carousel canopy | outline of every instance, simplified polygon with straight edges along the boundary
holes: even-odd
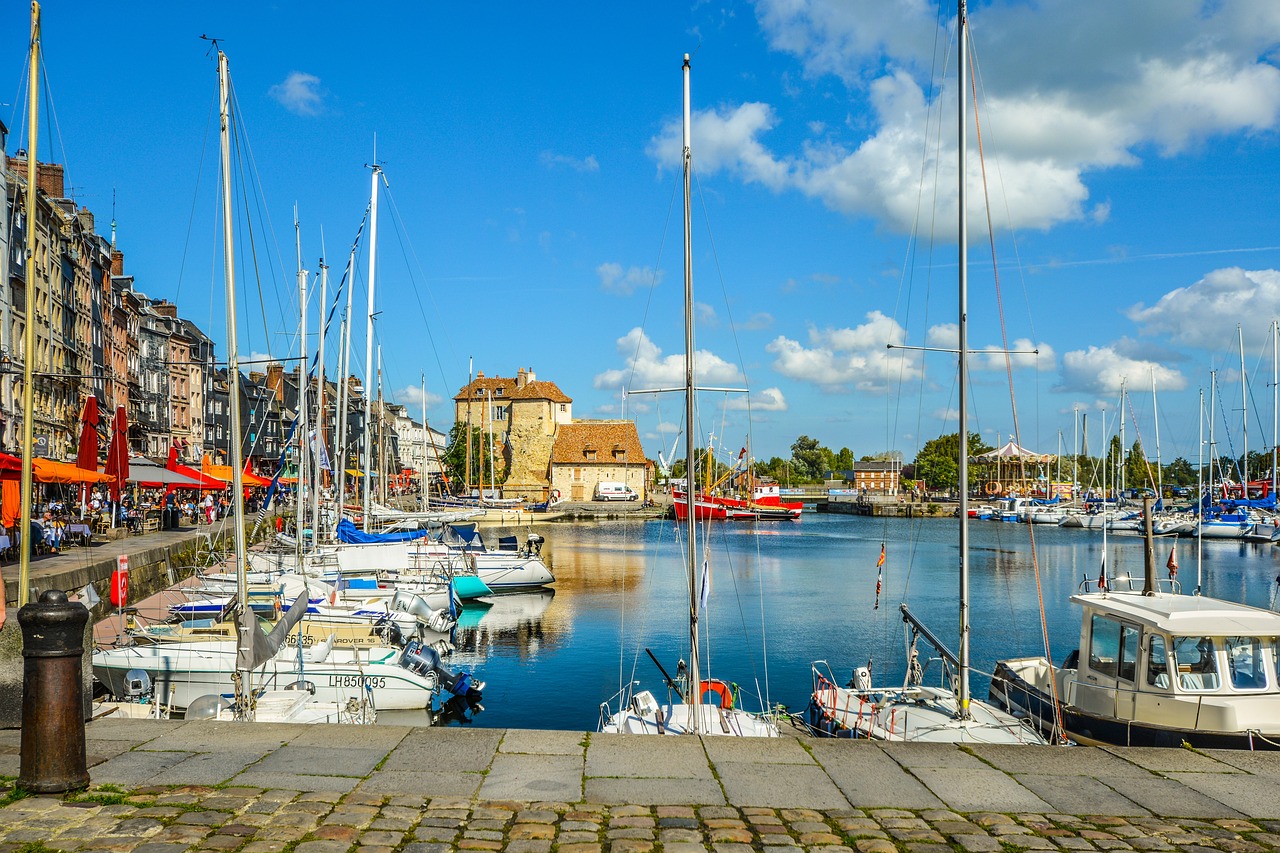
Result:
[[[1048,462],[1055,458],[1054,455],[1040,454],[1027,450],[1018,444],[1011,438],[1006,444],[999,448],[971,458],[973,462],[999,463],[1004,462],[1022,462],[1035,463]]]

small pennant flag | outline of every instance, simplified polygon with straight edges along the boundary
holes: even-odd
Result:
[[[1106,591],[1108,587],[1107,579],[1106,558],[1105,548],[1102,553],[1099,577],[1098,578],[1098,587],[1099,591]]]
[[[709,596],[710,576],[709,563],[704,560],[701,569],[700,583],[699,604],[700,609],[705,610],[708,602]]]
[[[1171,547],[1170,554],[1166,564],[1170,579],[1173,579],[1177,577],[1179,567],[1176,555],[1176,545]]]
[[[101,600],[92,584],[87,584],[79,595],[80,601],[89,609],[95,608]]]
[[[877,578],[874,609],[879,609],[880,597],[882,589],[883,569],[886,557],[884,543],[882,543],[881,551],[876,564],[877,570]]]

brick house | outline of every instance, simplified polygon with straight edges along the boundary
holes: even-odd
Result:
[[[634,421],[588,421],[560,425],[556,434],[550,462],[551,488],[569,501],[586,501],[591,499],[599,482],[623,482],[645,500],[649,465],[642,448]]]

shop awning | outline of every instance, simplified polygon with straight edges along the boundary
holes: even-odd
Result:
[[[69,484],[90,484],[115,481],[115,477],[93,470],[83,469],[71,464],[43,458],[35,458],[33,462],[33,475],[36,480],[42,483]]]

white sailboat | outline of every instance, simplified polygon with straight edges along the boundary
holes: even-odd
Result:
[[[700,607],[697,535],[697,520],[691,506],[685,516],[687,570],[689,581],[689,663],[678,669],[676,677],[672,678],[651,653],[646,650],[663,674],[668,690],[666,701],[660,701],[650,690],[634,691],[631,684],[616,695],[617,707],[611,707],[610,700],[601,704],[599,732],[608,733],[779,737],[775,721],[767,715],[748,712],[737,706],[734,693],[729,683],[701,676],[699,661],[699,613]],[[686,472],[694,472],[695,378],[695,358],[693,342],[693,313],[691,226],[691,172],[690,59],[686,53],[683,65],[684,97],[683,106],[684,276]],[[686,489],[686,501],[692,502],[695,489]],[[704,696],[710,692],[717,698],[712,702],[703,702]]]
[[[960,637],[958,654],[954,654],[902,605],[901,613],[911,628],[911,650],[906,674],[900,687],[873,688],[869,667],[858,667],[848,687],[838,686],[825,660],[811,665],[814,687],[807,715],[810,728],[819,735],[911,742],[951,742],[1011,744],[1045,744],[1040,734],[1010,714],[970,696],[970,634],[968,600],[969,561],[967,372],[967,221],[965,200],[966,98],[968,59],[968,29],[966,0],[959,0],[957,25],[959,122],[958,168],[959,218],[958,245],[959,335],[958,405],[959,438],[958,471],[959,494],[958,527],[960,557],[959,588]],[[923,684],[927,663],[922,666],[916,653],[916,638],[923,637],[940,654],[944,676],[939,686]]]
[[[335,648],[332,639],[311,650],[285,647],[285,638],[307,611],[308,595],[301,594],[269,634],[263,632],[248,602],[245,521],[240,460],[243,455],[239,405],[230,406],[233,505],[238,609],[237,640],[125,646],[93,652],[94,675],[118,697],[128,696],[141,676],[147,678],[156,694],[173,707],[215,716],[231,713],[237,720],[286,719],[293,721],[369,721],[372,709],[428,708],[441,686],[478,703],[483,684],[472,684],[468,674],[456,675],[441,666],[436,651],[413,642],[403,651],[388,646]],[[220,102],[223,238],[227,320],[228,369],[231,401],[238,400],[240,379],[236,322],[230,134],[230,79],[226,54],[217,51]],[[297,685],[305,686],[303,701],[279,693]]]

